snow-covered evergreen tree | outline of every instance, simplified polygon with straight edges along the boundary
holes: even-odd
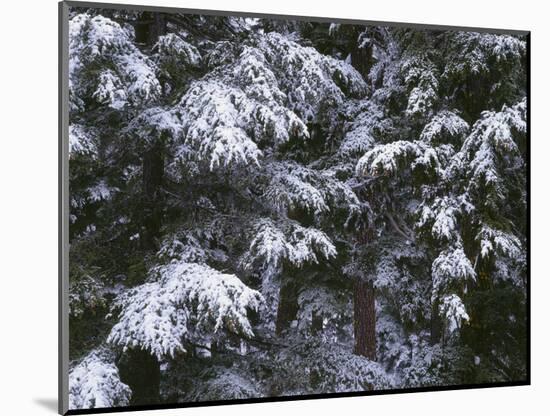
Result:
[[[70,359],[71,409],[306,394],[522,380],[526,367],[527,165],[526,40],[523,36],[260,19],[72,8],[70,13],[69,68],[70,122]]]

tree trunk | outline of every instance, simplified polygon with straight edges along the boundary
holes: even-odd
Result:
[[[311,330],[312,334],[318,334],[322,332],[323,330],[323,319],[322,315],[315,312],[312,312],[312,317]]]
[[[298,312],[298,306],[296,289],[293,284],[282,282],[280,287],[279,298],[276,321],[276,327],[275,331],[277,336],[280,336],[284,330],[290,326],[291,322],[295,320]]]
[[[158,237],[162,221],[162,213],[161,190],[164,174],[164,161],[162,144],[158,141],[152,148],[146,151],[143,157],[143,181],[144,203],[144,234],[142,241],[145,249],[154,249],[156,245],[156,238]]]
[[[432,305],[430,328],[431,332],[430,333],[430,344],[433,345],[439,342],[441,338],[442,332],[442,324],[441,319],[439,315],[438,306],[435,301]]]
[[[164,14],[160,13],[153,13],[153,21],[149,35],[150,37],[148,41],[149,45],[153,45],[157,43],[159,37],[165,35],[167,30],[166,26],[166,22]]]
[[[354,284],[354,328],[355,344],[354,353],[365,357],[372,361],[376,361],[376,334],[375,297],[374,287],[372,282],[368,282],[357,280]]]
[[[151,47],[158,41],[158,37],[166,34],[166,20],[164,14],[149,12],[143,12],[138,20],[134,24],[136,42]]]
[[[132,391],[132,395],[130,405],[141,405],[158,403],[160,400],[160,364],[156,357],[144,350],[140,349],[128,349],[123,355],[117,364],[119,371],[121,381],[128,385]]]
[[[156,239],[159,235],[160,228],[162,224],[162,214],[161,187],[163,182],[164,172],[164,151],[162,139],[158,139],[143,155],[143,181],[144,203],[144,234],[142,238],[143,249],[156,250]],[[138,26],[141,30],[140,35],[143,41],[149,46],[153,46],[158,40],[158,38],[166,33],[166,22],[163,14],[145,12],[141,15],[141,19]]]
[[[358,72],[362,74],[365,79],[367,79],[370,69],[373,65],[372,50],[372,46],[365,46],[361,48],[359,46],[356,42],[352,47],[351,54],[351,64]]]

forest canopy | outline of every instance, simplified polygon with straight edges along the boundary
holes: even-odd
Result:
[[[70,191],[69,388],[71,409],[105,407],[523,381],[527,378],[527,74],[527,40],[525,36],[482,32],[255,18],[71,7],[69,15],[69,181]]]

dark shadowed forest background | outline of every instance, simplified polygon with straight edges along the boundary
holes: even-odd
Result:
[[[526,37],[475,32],[121,10],[72,8],[69,15],[70,279],[70,409],[74,409],[518,381],[527,378],[527,240],[527,77]]]

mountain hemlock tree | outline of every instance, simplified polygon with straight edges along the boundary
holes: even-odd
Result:
[[[71,8],[69,29],[70,263],[70,405],[72,409],[352,391],[523,380],[526,376],[526,266],[527,165],[526,38],[512,35],[161,13]]]

